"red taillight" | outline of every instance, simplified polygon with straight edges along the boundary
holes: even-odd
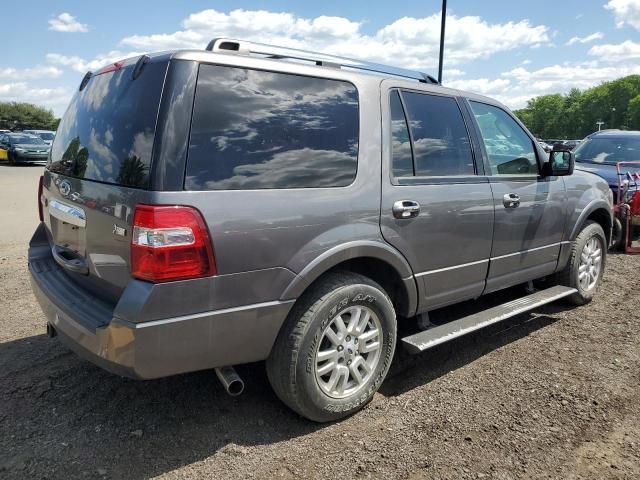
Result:
[[[38,207],[39,219],[42,223],[44,221],[43,204],[43,198],[42,200],[43,192],[43,176],[39,176],[38,193]]]
[[[212,246],[205,221],[199,211],[192,207],[182,206],[161,206],[139,205],[135,208],[131,250],[131,271],[133,277],[153,282],[162,282],[216,275],[216,270]]]

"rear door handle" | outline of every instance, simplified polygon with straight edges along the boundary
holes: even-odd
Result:
[[[520,196],[515,193],[508,193],[503,196],[503,204],[505,208],[515,208],[519,206],[520,204]]]
[[[399,219],[406,219],[413,218],[418,216],[420,212],[420,207],[419,203],[414,201],[408,200],[403,200],[394,202],[392,210],[394,218]]]

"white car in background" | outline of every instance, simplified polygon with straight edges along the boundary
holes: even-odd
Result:
[[[30,134],[38,136],[43,139],[43,140],[47,145],[51,146],[55,137],[55,131],[43,130],[24,130],[23,133]]]

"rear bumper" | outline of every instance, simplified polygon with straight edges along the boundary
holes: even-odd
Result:
[[[48,154],[41,155],[41,154],[18,153],[14,152],[12,155],[13,160],[16,162],[46,162],[48,158]]]
[[[186,372],[263,360],[267,358],[280,328],[293,303],[277,301],[137,323],[122,320],[116,316],[117,306],[108,305],[77,286],[52,258],[48,244],[34,242],[37,232],[29,248],[29,267],[32,289],[49,323],[54,327],[61,341],[82,357],[113,373],[137,379],[152,379]]]

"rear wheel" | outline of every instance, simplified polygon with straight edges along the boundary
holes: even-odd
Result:
[[[340,419],[357,411],[369,402],[385,378],[394,354],[396,339],[396,320],[392,303],[382,288],[367,277],[348,272],[329,274],[311,288],[298,302],[290,314],[277,339],[267,363],[267,373],[273,389],[282,401],[299,414],[313,421],[324,422]]]
[[[582,305],[590,302],[601,284],[603,275],[605,270],[607,249],[606,248],[606,237],[602,228],[598,223],[590,221],[585,225],[571,245],[571,251],[569,260],[564,270],[558,274],[558,283],[577,289],[577,293],[567,298],[576,305]]]

